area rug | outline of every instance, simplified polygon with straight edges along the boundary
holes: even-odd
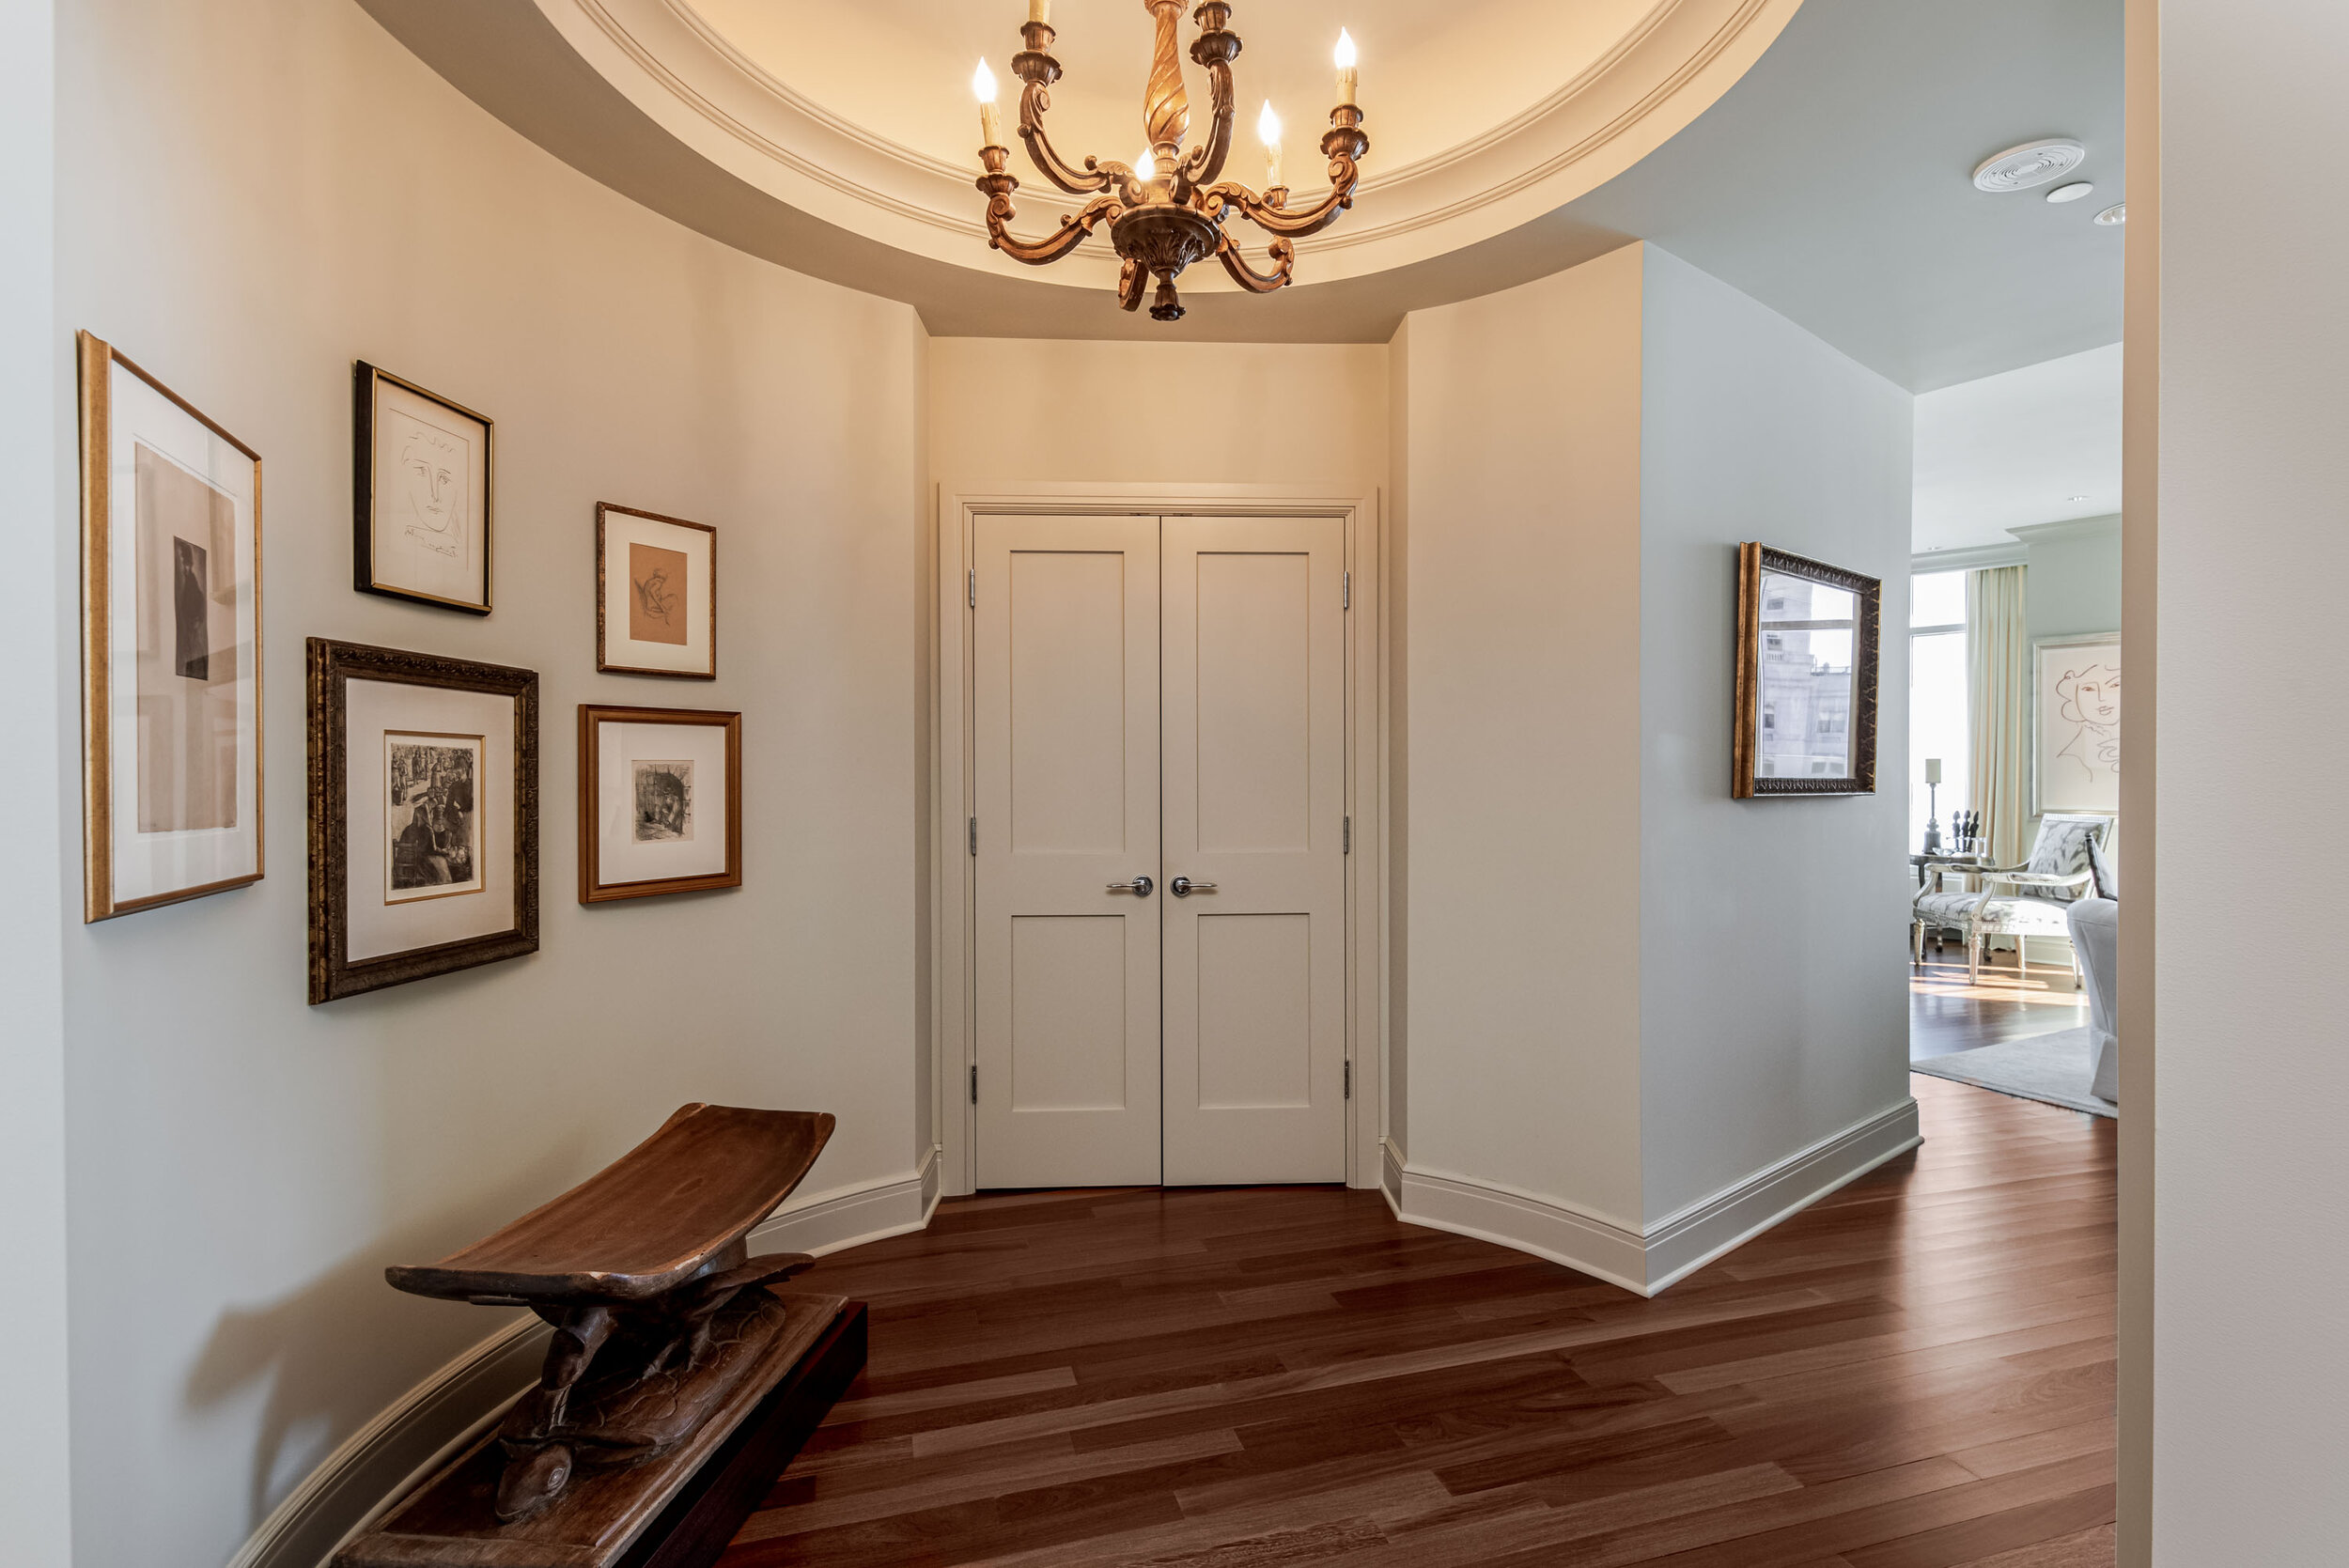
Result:
[[[2083,1026],[1911,1062],[1912,1071],[2095,1115],[2117,1119],[2118,1105],[2092,1094],[2094,1057],[2091,1032]]]

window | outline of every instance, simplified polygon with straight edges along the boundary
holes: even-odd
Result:
[[[1762,726],[1765,730],[1776,730],[1776,704],[1772,702],[1766,702],[1763,706]]]
[[[1782,635],[1775,633],[1767,633],[1765,638],[1766,649],[1770,653],[1775,654],[1783,652],[1783,642]]]
[[[1966,623],[1966,573],[1954,570],[1913,576],[1910,600],[1909,844],[1912,850],[1921,847],[1929,811],[1942,828],[1946,841],[1952,815],[1968,808],[1969,784],[1968,657]],[[1924,761],[1930,757],[1941,760],[1942,783],[1936,791],[1926,785]]]

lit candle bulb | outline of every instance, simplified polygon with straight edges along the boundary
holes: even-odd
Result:
[[[1336,72],[1338,99],[1340,106],[1354,105],[1358,89],[1357,54],[1356,47],[1347,31],[1343,27],[1333,53]]]
[[[1145,148],[1140,156],[1134,167],[1136,178],[1143,183],[1153,182],[1156,179],[1156,167],[1155,159],[1151,150]]]
[[[1268,99],[1264,104],[1257,126],[1258,133],[1265,147],[1267,168],[1265,187],[1268,191],[1283,186],[1283,151],[1281,144],[1282,124]]]
[[[996,104],[997,80],[983,57],[979,62],[972,81],[972,90],[979,102],[983,147],[1002,147],[999,111]]]
[[[1049,24],[1050,4],[1050,0],[1029,0],[1029,19],[1031,23]]]

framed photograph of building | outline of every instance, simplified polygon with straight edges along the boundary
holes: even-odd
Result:
[[[359,590],[486,615],[492,607],[492,422],[487,417],[361,361],[354,369],[354,586]]]
[[[2120,807],[2121,726],[2121,637],[2117,632],[2038,639],[2034,641],[2033,813],[2117,815]]]
[[[1875,579],[1750,542],[1739,545],[1732,796],[1738,798],[1872,794],[1875,788],[1881,584]]]
[[[308,642],[310,861],[309,1001],[316,1004],[530,953],[537,950],[537,677],[535,672],[313,638]]]
[[[716,676],[715,527],[609,504],[599,504],[597,516],[598,670],[708,679]]]
[[[580,903],[586,904],[738,886],[742,882],[741,807],[741,724],[739,712],[580,706]]]
[[[263,876],[260,591],[261,460],[257,453],[101,340],[85,332],[78,336],[82,476],[85,920],[93,922],[252,883]]]

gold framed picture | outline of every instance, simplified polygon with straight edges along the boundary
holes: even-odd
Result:
[[[597,510],[598,664],[599,671],[714,679],[716,675],[716,528],[605,502]]]
[[[358,590],[485,615],[491,610],[493,519],[492,420],[361,360],[354,369],[354,585]]]
[[[536,672],[314,638],[308,641],[310,860],[309,1001],[316,1004],[537,951],[537,678]]]
[[[78,334],[82,476],[85,920],[88,923],[242,886],[263,876],[260,591],[261,462],[260,456],[97,336]]]
[[[739,886],[742,880],[741,802],[741,722],[739,712],[581,705],[579,711],[580,768],[580,903],[587,904]]]
[[[1881,582],[1876,579],[1750,542],[1739,544],[1733,798],[1873,794],[1875,788]]]

